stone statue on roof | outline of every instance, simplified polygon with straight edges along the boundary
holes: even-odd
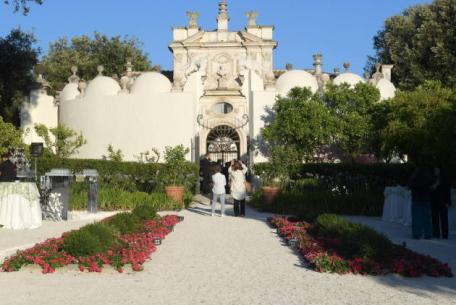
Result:
[[[201,15],[197,12],[193,12],[189,11],[187,13],[188,19],[189,17],[188,28],[198,28],[198,17]]]

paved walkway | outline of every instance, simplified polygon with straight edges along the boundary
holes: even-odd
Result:
[[[408,248],[409,248],[420,253],[427,254],[449,264],[455,274],[456,274],[456,235],[450,235],[448,239],[431,239],[427,240],[423,239],[417,240],[412,238],[411,227],[395,223],[390,223],[382,221],[381,218],[356,216],[346,217],[352,221],[361,223],[367,225],[384,234],[394,242],[398,244],[402,244],[405,242]]]
[[[228,217],[211,217],[209,205],[197,204],[192,208],[178,214],[185,216],[185,221],[176,226],[175,232],[171,233],[145,266],[145,271],[137,273],[119,274],[113,271],[96,274],[79,273],[73,270],[62,270],[50,275],[43,276],[34,267],[24,272],[0,273],[0,305],[24,304],[45,305],[70,304],[123,304],[204,304],[263,305],[300,304],[415,304],[456,304],[456,279],[430,278],[408,279],[396,276],[372,277],[348,275],[344,276],[317,273],[302,267],[299,256],[283,244],[273,231],[264,221],[267,216],[248,209],[246,218],[232,218],[232,206],[228,210]]]

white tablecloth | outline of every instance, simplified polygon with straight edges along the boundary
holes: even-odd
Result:
[[[34,183],[27,183],[14,182],[10,183],[0,183],[0,222],[4,227],[4,228],[17,230],[26,229],[34,229],[40,227],[42,224],[42,216],[40,204],[40,196],[37,188]]]
[[[398,223],[405,225],[411,225],[411,194],[410,189],[398,186],[396,187],[386,187],[384,193],[385,198],[383,212],[383,221]],[[456,189],[451,189],[451,196],[452,204],[448,210],[449,226],[449,232],[456,235]]]
[[[385,198],[383,212],[383,220],[390,222],[400,223],[404,225],[411,225],[411,198],[410,191],[403,187],[398,186],[396,187],[386,187],[384,193]]]

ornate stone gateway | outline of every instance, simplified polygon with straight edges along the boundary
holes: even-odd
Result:
[[[207,137],[206,145],[207,153],[209,153],[212,161],[222,160],[224,163],[229,161],[233,159],[238,159],[240,156],[240,140],[238,132],[233,128],[229,126],[225,125],[221,125],[216,127],[211,130]]]

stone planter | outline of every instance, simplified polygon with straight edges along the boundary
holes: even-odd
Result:
[[[183,196],[185,188],[182,186],[166,186],[165,188],[165,192],[168,197],[169,198],[176,202],[181,203],[183,203]]]
[[[262,191],[264,203],[268,204],[272,204],[278,196],[280,193],[281,189],[278,187],[274,187],[264,186],[263,188],[262,186]]]

